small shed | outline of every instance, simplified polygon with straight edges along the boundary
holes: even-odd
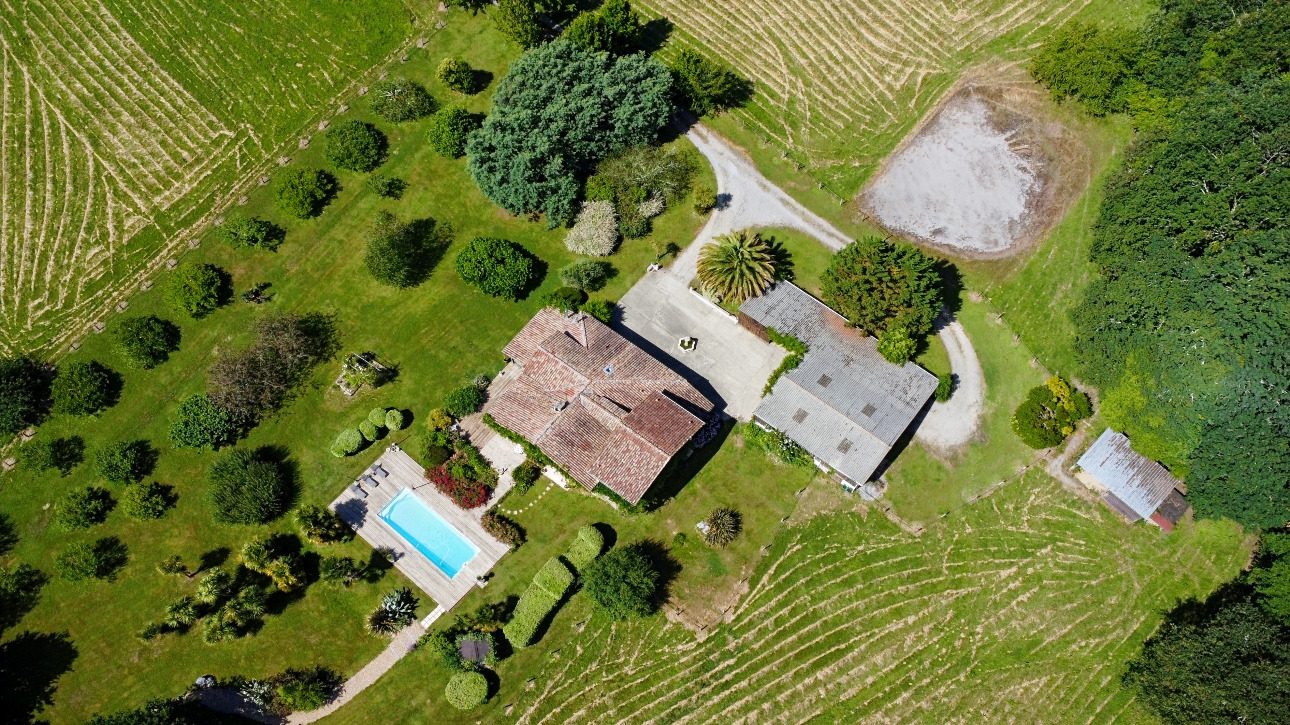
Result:
[[[1076,476],[1092,489],[1102,494],[1103,501],[1112,509],[1131,522],[1145,519],[1169,532],[1183,516],[1189,507],[1182,492],[1184,484],[1176,478],[1162,465],[1134,451],[1127,436],[1108,428],[1078,461],[1080,471]]]

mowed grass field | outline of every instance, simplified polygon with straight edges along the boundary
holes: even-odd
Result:
[[[374,712],[390,722],[605,723],[796,722],[911,722],[1128,723],[1152,721],[1118,680],[1125,664],[1175,601],[1208,592],[1242,568],[1249,554],[1236,527],[1221,523],[1187,524],[1168,536],[1149,526],[1127,526],[1102,507],[1071,495],[1042,473],[1023,477],[915,538],[817,478],[820,499],[835,499],[828,510],[780,532],[749,580],[750,591],[729,611],[729,620],[700,639],[660,615],[634,624],[612,623],[592,614],[580,593],[557,614],[543,642],[500,665],[501,689],[488,705],[468,713],[455,713],[440,699],[445,674],[426,652],[415,652],[328,722],[367,723]],[[776,486],[772,478],[746,480],[750,498]]]
[[[298,138],[334,110],[333,100],[410,40],[417,17],[434,13],[429,0],[367,0],[359,5],[341,0],[36,0],[6,4],[0,16],[0,353],[60,354],[92,321],[100,319],[202,231],[213,208],[234,202],[279,155],[296,156]]]
[[[753,83],[755,92],[750,104],[705,122],[748,150],[764,174],[816,211],[831,219],[839,216],[838,200],[851,199],[877,166],[968,68],[984,61],[1024,61],[1053,28],[1073,18],[1095,22],[1134,23],[1145,14],[1147,2],[1112,3],[1107,0],[968,0],[940,3],[878,2],[874,0],[790,0],[786,2],[742,2],[738,0],[643,0],[639,4],[654,16],[663,16],[674,24],[670,42],[725,60]]]
[[[328,450],[339,430],[356,425],[374,405],[398,407],[412,412],[411,436],[448,390],[502,366],[501,348],[539,308],[542,294],[560,285],[556,272],[576,257],[563,245],[564,230],[509,216],[481,195],[465,170],[465,159],[442,159],[423,142],[427,120],[394,125],[373,116],[364,98],[353,95],[343,117],[371,121],[389,135],[389,158],[379,171],[405,180],[409,187],[400,200],[380,198],[364,188],[365,175],[335,171],[341,189],[319,217],[305,221],[287,219],[275,210],[270,187],[252,187],[240,212],[268,219],[286,229],[286,240],[277,251],[235,250],[209,237],[184,258],[218,265],[232,276],[233,301],[198,322],[180,319],[163,303],[160,284],[133,297],[127,312],[107,317],[108,330],[123,316],[155,314],[180,324],[181,349],[153,371],[128,369],[114,348],[111,333],[87,335],[68,361],[98,360],[123,375],[120,403],[93,418],[54,416],[38,428],[38,439],[81,436],[88,454],[116,440],[148,440],[160,457],[148,479],[173,487],[178,505],[158,521],[139,522],[114,509],[105,522],[85,531],[65,532],[52,525],[53,503],[73,489],[95,484],[122,491],[98,479],[89,460],[65,476],[14,471],[0,474],[0,507],[15,523],[20,542],[0,563],[26,562],[52,574],[55,555],[72,542],[116,535],[129,549],[129,561],[114,580],[73,584],[55,579],[43,590],[39,603],[6,637],[26,631],[66,633],[73,651],[42,653],[58,675],[47,707],[36,715],[53,723],[80,723],[92,714],[136,706],[149,698],[175,696],[202,674],[266,676],[290,667],[325,665],[349,677],[387,644],[363,630],[362,620],[385,592],[408,582],[392,570],[377,582],[338,590],[314,583],[295,595],[276,597],[262,630],[246,638],[215,645],[204,644],[199,628],[144,643],[135,636],[145,624],[161,620],[166,604],[193,591],[197,582],[160,575],[153,566],[171,553],[182,555],[190,567],[226,548],[226,567],[236,566],[238,549],[250,536],[296,532],[290,514],[267,526],[220,526],[212,522],[205,475],[216,454],[172,449],[167,437],[173,414],[181,400],[206,389],[206,374],[215,358],[249,343],[255,319],[272,312],[320,312],[333,317],[343,353],[371,351],[399,371],[395,381],[346,399],[331,383],[340,372],[339,358],[320,365],[298,397],[236,444],[240,448],[283,446],[295,471],[296,503],[327,504],[386,447],[385,440],[351,458],[335,459]],[[437,99],[481,112],[518,49],[506,43],[485,16],[454,11],[424,49],[409,50],[409,60],[373,69],[422,81]],[[375,284],[363,264],[364,241],[379,210],[388,210],[407,220],[433,219],[453,229],[452,240],[428,280],[416,288],[397,290]],[[462,284],[452,262],[458,250],[474,235],[500,236],[522,244],[545,263],[543,282],[520,303],[492,299]],[[609,259],[619,272],[597,296],[617,300],[645,271],[658,238],[685,246],[706,220],[679,204],[655,219],[653,237],[626,241]],[[433,78],[439,62],[450,54],[493,76],[489,89],[476,96],[453,95]],[[346,555],[367,562],[372,550],[360,540],[341,545],[304,548],[308,568],[315,572],[318,555]],[[235,294],[259,282],[271,282],[272,301],[259,307],[238,301]],[[295,151],[293,165],[327,168],[317,138],[307,149]],[[578,497],[601,517],[616,515],[600,500]],[[572,532],[561,520],[549,528],[549,541]],[[701,161],[700,179],[714,186],[712,171]],[[422,616],[434,606],[420,594]]]

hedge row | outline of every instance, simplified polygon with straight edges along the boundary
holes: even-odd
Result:
[[[542,590],[556,599],[561,599],[572,585],[574,580],[573,572],[557,557],[553,557],[542,567],[532,581],[532,585]]]
[[[530,586],[521,596],[510,619],[503,627],[503,632],[512,645],[517,649],[526,647],[532,644],[538,629],[554,607],[558,604],[558,600],[536,586]]]
[[[580,574],[601,554],[604,544],[603,534],[594,525],[586,525],[578,530],[573,541],[565,552],[564,556],[568,563]]]

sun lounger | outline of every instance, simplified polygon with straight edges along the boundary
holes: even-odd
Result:
[[[372,476],[365,474],[360,477],[359,481],[370,486],[375,487],[379,486],[379,482],[375,480]]]
[[[388,472],[378,463],[373,465],[370,470],[376,477],[384,478],[388,476]]]
[[[365,498],[369,495],[357,482],[350,486],[350,490],[356,495]]]

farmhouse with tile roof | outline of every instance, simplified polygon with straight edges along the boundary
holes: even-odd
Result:
[[[1134,451],[1127,436],[1108,428],[1077,462],[1079,470],[1076,475],[1085,485],[1102,494],[1103,502],[1130,522],[1145,519],[1167,531],[1171,531],[1189,508],[1181,490],[1184,485],[1159,463]]]
[[[675,372],[601,322],[581,312],[567,313],[548,308],[539,311],[504,349],[505,354],[519,370],[517,376],[488,404],[487,411],[502,425],[528,439],[588,490],[601,483],[631,503],[638,503],[667,464],[702,427],[714,404]]]
[[[780,282],[763,295],[744,303],[739,309],[739,324],[768,340],[767,328],[798,338],[810,348],[799,366],[783,375],[753,413],[755,422],[779,430],[808,451],[820,466],[832,471],[849,490],[863,487],[936,390],[937,377],[915,364],[893,365],[877,353],[876,340],[848,327],[844,317],[791,282]]]

